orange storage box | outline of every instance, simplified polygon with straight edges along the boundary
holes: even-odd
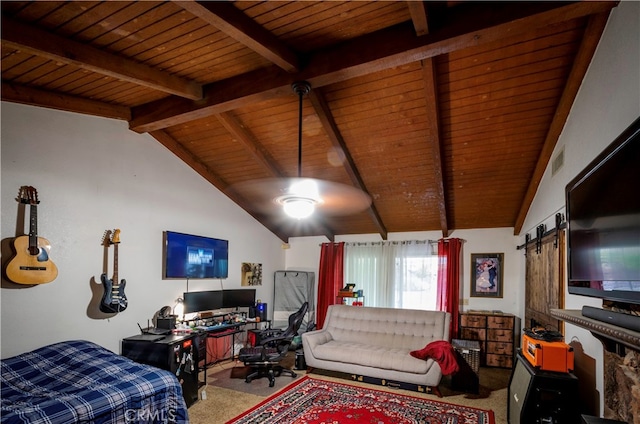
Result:
[[[543,371],[548,371],[568,373],[574,371],[574,355],[573,348],[562,341],[555,341],[551,342],[536,339],[524,333],[523,340],[522,352],[524,356],[532,366]]]

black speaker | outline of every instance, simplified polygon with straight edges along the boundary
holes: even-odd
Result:
[[[260,321],[267,321],[267,304],[265,303],[257,303],[256,308],[256,316],[260,318]]]
[[[176,316],[172,315],[173,316],[163,317],[159,317],[157,318],[156,327],[162,329],[172,330],[175,329],[176,323]]]
[[[256,307],[254,306],[250,306],[248,309],[248,317],[251,318],[255,318],[256,316]]]
[[[578,378],[571,373],[565,373],[541,371],[533,367],[522,354],[518,351],[515,365],[511,375],[508,391],[507,414],[509,424],[580,424],[578,390]]]

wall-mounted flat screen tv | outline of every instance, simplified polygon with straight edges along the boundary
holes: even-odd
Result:
[[[228,240],[192,235],[169,231],[165,231],[163,239],[163,279],[199,279],[228,278]]]
[[[640,304],[640,117],[573,180],[566,186],[567,210],[569,227],[568,236],[568,254],[569,264],[568,293],[597,297],[614,301]]]

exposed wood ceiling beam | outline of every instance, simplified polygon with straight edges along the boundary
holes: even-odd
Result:
[[[329,139],[336,150],[342,152],[344,159],[344,167],[354,186],[365,192],[368,192],[361,176],[357,169],[356,165],[336,124],[330,109],[320,90],[311,90],[308,95],[316,113],[318,116]],[[386,240],[388,235],[386,228],[373,202],[367,210],[367,211],[383,240]]]
[[[276,162],[268,153],[242,125],[238,120],[229,113],[225,112],[216,116],[218,120],[231,135],[238,140],[254,158],[274,177],[285,177],[284,173],[275,165]]]
[[[514,234],[519,235],[522,229],[526,215],[531,205],[557,142],[563,129],[583,79],[587,71],[606,25],[610,12],[610,11],[590,16],[583,39],[575,59],[561,98],[546,136],[545,141],[527,190],[514,225]]]
[[[325,221],[316,217],[310,221],[312,226],[319,229],[319,232],[323,234],[328,240],[332,242],[335,241],[335,232],[327,226]]]
[[[148,133],[175,155],[213,185],[221,191],[234,202],[240,206],[284,242],[288,241],[288,233],[272,223],[269,217],[251,211],[249,204],[244,198],[227,192],[229,185],[205,164],[194,156],[169,134],[163,130],[159,130]]]
[[[174,97],[164,99],[134,108],[130,129],[139,132],[153,131],[241,107],[245,105],[289,94],[291,82],[304,79],[317,88],[374,72],[399,66],[461,49],[486,43],[557,23],[591,14],[609,11],[616,4],[611,2],[592,2],[562,3],[534,2],[530,3],[497,3],[490,13],[471,3],[455,7],[444,17],[449,23],[440,30],[431,29],[428,35],[416,38],[412,24],[402,24],[361,37],[324,51],[317,52],[311,56],[307,67],[297,75],[289,74],[276,67],[262,69],[208,85],[205,89],[205,98],[197,103]]]
[[[229,36],[262,56],[276,65],[288,72],[293,73],[300,71],[300,61],[297,54],[268,31],[249,18],[241,11],[228,2],[212,1],[177,1],[176,3],[194,15],[220,30]]]
[[[131,119],[131,112],[129,108],[124,106],[114,105],[99,101],[59,93],[55,93],[35,88],[12,83],[2,82],[1,95],[2,100],[18,103],[80,113],[90,115],[123,120],[128,121]]]
[[[202,99],[203,90],[201,85],[195,82],[183,79],[129,59],[65,38],[37,27],[14,20],[2,15],[2,42],[7,46],[59,62],[76,66],[118,79],[192,100]]]
[[[444,186],[443,169],[441,150],[440,125],[440,119],[438,107],[439,103],[438,99],[436,70],[433,58],[422,60],[423,77],[425,85],[425,95],[427,104],[426,113],[429,131],[427,138],[427,142],[431,147],[434,178],[435,194],[434,202],[439,212],[440,222],[443,237],[448,237],[449,233],[447,214],[447,206]]]
[[[425,35],[429,33],[427,14],[426,6],[425,2],[421,1],[409,0],[407,4],[415,30],[416,35],[419,36]]]
[[[160,130],[148,133],[153,137],[203,177],[221,191],[225,191],[230,186],[222,179],[204,163],[202,162],[181,144],[165,131]]]

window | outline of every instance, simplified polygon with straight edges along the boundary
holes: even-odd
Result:
[[[365,297],[365,305],[370,306],[428,310],[436,310],[437,284],[437,272],[438,262],[437,255],[433,253],[431,243],[427,241],[406,241],[402,242],[351,243],[345,244],[345,283],[352,283],[356,285],[356,289],[362,289]]]
[[[419,256],[397,257],[396,262],[395,294],[393,307],[407,309],[436,310],[437,286],[437,268],[438,264],[437,255],[430,255],[426,256]]]

